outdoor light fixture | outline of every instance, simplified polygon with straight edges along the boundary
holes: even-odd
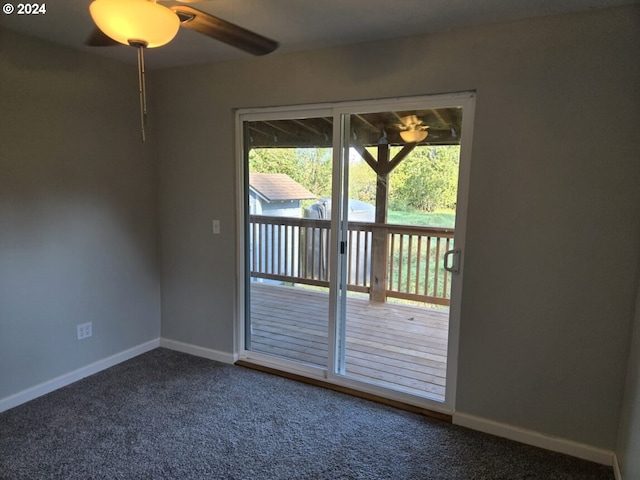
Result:
[[[168,44],[176,35],[180,26],[180,19],[172,10],[157,4],[152,0],[94,0],[90,5],[90,13],[95,23],[101,31],[114,40],[125,45],[140,46],[153,48]]]
[[[400,135],[403,140],[407,143],[417,143],[423,141],[428,135],[428,131],[424,130],[418,130],[414,129],[412,130],[408,130],[400,131]]]
[[[399,125],[401,130],[399,132],[402,139],[407,143],[417,143],[422,141],[428,137],[428,126],[423,125],[423,122],[414,115],[412,115],[402,119],[403,124]]]

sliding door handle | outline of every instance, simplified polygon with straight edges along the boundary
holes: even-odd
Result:
[[[460,249],[452,249],[445,252],[444,257],[444,269],[451,273],[459,273],[459,263]],[[451,258],[452,260],[450,264]]]

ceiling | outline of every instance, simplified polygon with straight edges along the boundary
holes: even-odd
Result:
[[[199,0],[192,6],[278,41],[281,47],[271,55],[415,35],[465,26],[492,23],[636,3],[640,0]],[[132,63],[136,62],[135,50],[125,47],[88,47],[83,44],[94,28],[88,10],[91,0],[37,0],[37,4],[46,3],[46,15],[0,15],[0,26],[59,44]],[[183,28],[169,45],[146,52],[147,68],[160,68],[247,58],[248,54]]]

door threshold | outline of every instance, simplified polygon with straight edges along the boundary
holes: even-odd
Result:
[[[237,360],[235,365],[256,370],[275,375],[332,390],[347,394],[353,396],[421,415],[448,423],[452,423],[452,415],[446,414],[395,400],[390,399],[377,395],[357,390],[352,388],[334,384],[329,382],[292,373],[261,365],[244,360]]]

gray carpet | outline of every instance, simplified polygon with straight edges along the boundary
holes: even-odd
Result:
[[[552,479],[613,480],[611,468],[501,439],[325,389],[236,366],[231,366],[163,349],[158,349],[0,414],[0,478],[5,479],[417,479]]]

